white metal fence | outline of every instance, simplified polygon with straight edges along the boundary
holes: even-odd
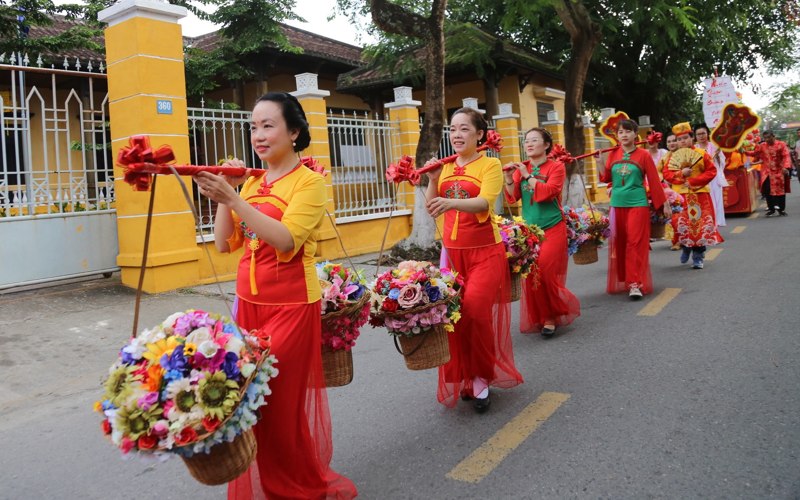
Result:
[[[189,127],[190,155],[191,163],[195,165],[218,165],[228,159],[237,158],[243,160],[249,167],[257,167],[262,164],[251,146],[250,137],[250,111],[245,111],[225,109],[224,101],[220,103],[218,108],[205,107],[205,101],[201,101],[201,108],[187,108]],[[200,229],[204,237],[213,235],[213,224],[216,204],[209,199],[201,196],[193,185],[194,201],[200,216]]]
[[[113,209],[113,164],[111,156],[108,115],[108,98],[106,90],[98,90],[98,79],[105,80],[105,75],[83,71],[31,68],[12,56],[11,60],[0,59],[0,108],[2,115],[0,122],[0,220],[36,216],[58,215],[67,216],[81,212]]]
[[[446,124],[443,128],[443,134],[440,143],[439,154],[439,158],[443,158],[455,154],[450,141],[450,126]],[[489,157],[494,157],[499,158],[499,153],[492,150],[488,150],[484,153]],[[495,127],[494,121],[489,121],[489,129],[494,131]],[[421,120],[420,124],[422,124]]]
[[[116,270],[118,247],[114,201],[113,165],[110,141],[106,79],[102,63],[64,60],[63,69],[42,67],[42,58],[37,58],[32,68],[28,56],[1,54],[0,59],[0,222],[0,261],[2,265],[0,289]]]
[[[409,207],[401,200],[396,200],[395,185],[385,179],[385,171],[389,164],[400,159],[391,157],[394,150],[393,137],[397,134],[398,125],[393,122],[370,117],[368,113],[335,114],[330,109],[327,121],[331,156],[331,174],[334,193],[335,213],[337,222],[348,222],[387,217],[392,210],[396,213],[409,213]]]

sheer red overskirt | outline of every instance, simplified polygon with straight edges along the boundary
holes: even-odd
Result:
[[[446,406],[454,407],[462,390],[472,395],[473,378],[478,377],[485,379],[491,387],[510,388],[523,382],[522,376],[515,367],[510,332],[510,278],[509,269],[502,242],[491,246],[466,249],[447,248],[449,259],[455,269],[465,280],[462,296],[461,319],[455,326],[455,331],[448,335],[451,360],[439,368],[437,399]]]
[[[607,293],[614,293],[627,292],[631,285],[636,284],[644,294],[652,293],[653,287],[652,277],[649,263],[650,213],[649,207],[612,207],[610,211],[611,215],[610,219],[612,232],[609,240],[607,286]]]
[[[520,310],[521,314],[520,328],[523,333],[539,332],[545,324],[553,324],[563,326],[571,324],[580,314],[580,303],[576,296],[566,287],[568,264],[568,250],[566,226],[563,221],[545,230],[545,239],[541,244],[538,262],[538,278],[532,273],[526,279],[524,284]]]
[[[238,500],[255,499],[352,499],[358,494],[352,481],[330,470],[332,451],[331,424],[321,360],[321,336],[320,303],[284,305],[258,305],[239,299],[237,319],[240,326],[249,330],[265,327],[263,331],[272,338],[272,352],[277,358],[278,376],[269,383],[272,393],[267,398],[267,405],[260,410],[261,417],[254,429],[258,445],[256,460],[244,474],[229,484],[228,498]]]

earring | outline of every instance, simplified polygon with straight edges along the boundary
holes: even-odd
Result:
[[[292,143],[293,147],[296,147],[296,143],[294,140]]]

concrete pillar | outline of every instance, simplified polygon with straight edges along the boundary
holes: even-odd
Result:
[[[97,14],[99,20],[108,23],[105,34],[112,147],[114,158],[132,135],[148,135],[154,148],[167,143],[172,147],[178,163],[189,163],[188,125],[181,26],[176,22],[188,13],[185,8],[154,0],[123,0]],[[198,283],[200,250],[197,246],[194,220],[176,179],[162,175],[158,181],[143,290],[152,294]],[[143,250],[149,193],[136,191],[124,182],[122,168],[115,168],[119,250],[117,262],[121,269],[122,283],[130,287],[137,287]],[[190,184],[190,177],[183,180]]]
[[[334,190],[330,171],[331,159],[325,98],[331,95],[329,91],[318,89],[318,75],[313,73],[302,73],[295,76],[297,90],[291,93],[301,104],[308,120],[311,140],[308,148],[299,153],[303,156],[311,156],[326,167],[326,193],[327,197],[326,208],[332,217],[335,211],[334,196]],[[317,255],[321,254],[324,248],[325,257],[342,256],[341,250],[338,244],[327,245],[327,240],[334,240],[336,236],[331,220],[326,214],[318,239]]]
[[[413,100],[411,87],[403,86],[394,88],[394,101],[383,106],[389,113],[389,120],[398,124],[397,140],[393,143],[392,162],[396,162],[404,155],[415,157],[420,135],[419,107],[422,101]],[[405,202],[405,206],[415,206],[415,190],[407,183],[401,183],[398,187],[398,203]],[[415,165],[417,169],[423,165]]]

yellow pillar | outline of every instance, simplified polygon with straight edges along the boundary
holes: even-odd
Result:
[[[495,130],[499,133],[503,140],[503,147],[500,152],[500,158],[501,164],[505,165],[509,163],[518,162],[521,160],[520,140],[519,133],[520,135],[518,120],[521,115],[512,113],[512,105],[509,103],[501,103],[499,106],[499,114],[492,117],[495,123]],[[512,213],[518,215],[521,204],[519,200],[508,208]],[[509,205],[501,194],[502,202],[504,208]]]
[[[512,113],[512,105],[509,103],[501,103],[499,106],[499,114],[492,117],[495,123],[495,130],[499,133],[503,140],[503,147],[500,152],[500,160],[503,165],[513,162],[519,162],[521,157],[519,130],[518,120],[521,115]]]
[[[593,156],[590,156],[584,159],[583,167],[588,190],[592,202],[598,202],[598,194],[599,172],[598,159]],[[585,153],[589,153],[595,151],[595,131],[591,124],[587,124],[590,126],[584,126],[583,133],[584,133]]]
[[[547,121],[542,122],[541,126],[549,132],[553,140],[554,144],[560,144],[565,146],[565,139],[563,121],[558,119],[558,113],[555,111],[549,111],[547,114]]]
[[[299,154],[303,156],[311,156],[326,167],[327,173],[325,177],[327,202],[326,208],[331,217],[326,214],[319,236],[319,242],[335,239],[336,235],[331,219],[335,220],[334,196],[331,173],[331,160],[325,98],[330,95],[330,91],[318,89],[318,75],[313,73],[302,73],[295,76],[297,90],[292,93],[301,104],[308,120],[311,139],[310,146]],[[337,245],[326,252],[326,257],[331,257],[341,256],[341,251]],[[318,256],[321,252],[323,245],[319,244],[317,252]]]
[[[113,158],[133,135],[148,135],[154,148],[169,143],[179,163],[189,163],[188,125],[181,27],[176,22],[187,14],[186,9],[163,2],[143,2],[135,0],[124,0],[100,12],[97,18],[108,24],[105,36]],[[152,294],[198,283],[200,251],[197,246],[194,220],[177,181],[169,176],[160,176],[158,181],[143,290]],[[121,269],[122,284],[131,287],[138,285],[144,242],[149,192],[136,192],[123,181],[122,168],[115,167],[115,185],[119,248],[117,262]]]
[[[398,124],[397,138],[393,143],[392,162],[396,162],[404,155],[415,158],[420,135],[419,107],[422,103],[413,99],[412,87],[394,87],[394,93],[395,101],[384,105],[384,108],[389,110],[389,120]],[[397,195],[398,203],[413,207],[415,203],[415,189],[406,182],[399,184]],[[417,169],[423,165],[415,165]]]

